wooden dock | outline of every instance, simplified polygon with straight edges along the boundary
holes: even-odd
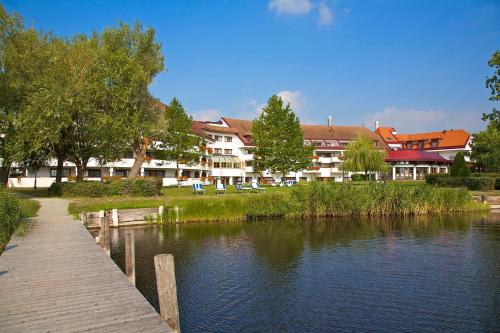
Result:
[[[96,242],[82,224],[67,214],[67,201],[59,199],[39,199],[42,205],[33,227],[27,232],[26,236],[13,238],[0,258],[0,332],[173,332],[156,311],[129,281],[123,273]]]

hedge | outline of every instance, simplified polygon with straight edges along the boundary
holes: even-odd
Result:
[[[465,187],[470,190],[483,191],[490,191],[495,189],[495,178],[487,177],[451,177],[448,175],[444,175],[430,174],[426,176],[426,183],[431,185],[435,185],[443,187]]]
[[[162,181],[161,179],[147,178],[135,178],[129,179],[114,180],[107,182],[87,181],[58,183],[60,184],[53,183],[49,189],[49,193],[52,195],[66,197],[93,197],[116,196],[145,196],[145,197],[161,195]]]
[[[5,246],[9,242],[11,236],[22,221],[23,217],[22,211],[17,197],[15,194],[7,192],[4,188],[0,187],[0,254]]]
[[[500,190],[500,173],[473,173],[472,176],[475,177],[490,177],[495,179],[495,190]]]

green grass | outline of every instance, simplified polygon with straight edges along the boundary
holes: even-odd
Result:
[[[35,217],[40,207],[40,203],[38,201],[30,199],[26,199],[22,198],[23,199],[19,199],[19,203],[23,216],[28,218]]]

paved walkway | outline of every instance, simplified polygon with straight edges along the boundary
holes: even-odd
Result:
[[[97,244],[82,224],[67,214],[67,201],[59,199],[39,199],[42,205],[34,226],[21,238],[17,237],[13,238],[0,258],[0,332],[170,332],[168,325],[161,320],[158,314],[134,286],[130,284],[124,274]]]

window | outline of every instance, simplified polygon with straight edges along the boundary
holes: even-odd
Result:
[[[253,162],[252,160],[248,160],[244,162],[244,165],[247,167],[252,167]]]
[[[240,168],[241,166],[241,164],[239,163],[234,163],[233,166],[233,168]]]
[[[101,169],[86,169],[84,173],[84,177],[93,178],[101,178]]]
[[[252,154],[252,149],[246,149],[245,154]]]
[[[225,142],[232,142],[232,137],[228,136],[225,136],[224,139]]]
[[[68,168],[64,168],[62,173],[62,177],[67,177],[71,175],[71,169]],[[56,177],[57,171],[58,170],[54,168],[50,170],[50,177]]]
[[[322,168],[330,168],[330,164],[328,163],[321,163],[320,166]]]
[[[228,163],[226,162],[221,162],[221,168],[227,168],[228,167]]]
[[[220,162],[214,162],[213,165],[214,168],[220,168]]]
[[[222,148],[215,148],[214,151],[215,154],[222,154]]]
[[[123,169],[116,169],[114,172],[114,176],[127,177],[129,172],[129,170]]]
[[[214,137],[215,141],[222,141],[222,136],[216,135]]]
[[[232,153],[232,149],[224,149],[224,154],[228,154],[231,155]]]
[[[423,149],[424,147],[425,141],[423,140],[419,140],[418,143],[418,147],[419,149]]]
[[[185,177],[189,178],[190,176],[190,171],[188,170],[183,170],[182,173],[182,177]]]
[[[164,170],[145,170],[145,176],[149,177],[153,177],[164,178],[164,174],[165,174]]]
[[[432,139],[431,143],[432,147],[437,147],[439,144],[439,139]]]

